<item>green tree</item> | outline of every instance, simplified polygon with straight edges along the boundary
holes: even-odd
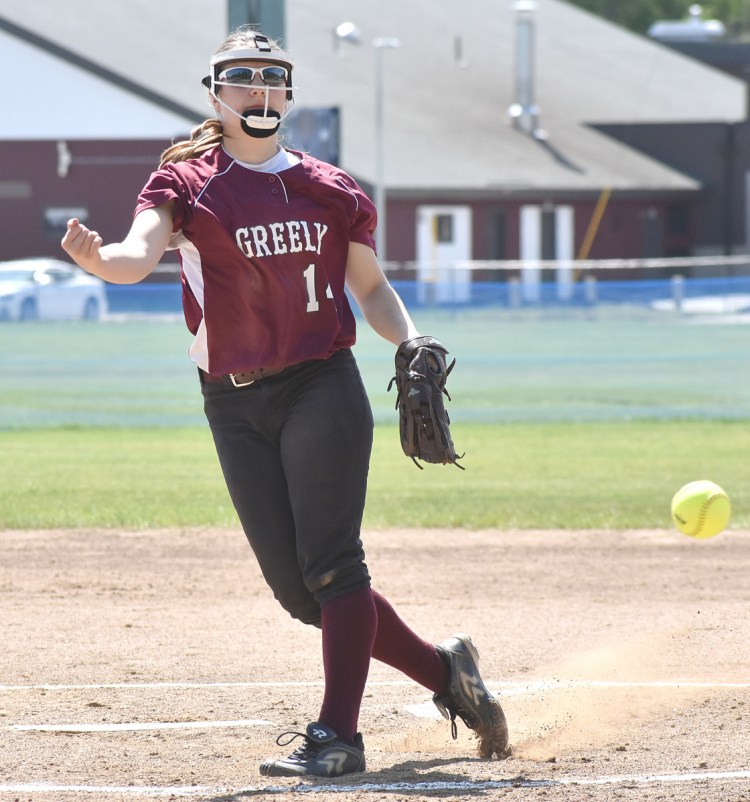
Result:
[[[727,27],[729,38],[738,39],[750,39],[750,3],[746,0],[707,0],[702,5],[704,18],[721,20]]]
[[[652,23],[661,20],[678,20],[687,18],[694,0],[615,0],[569,0],[573,4],[638,33],[645,34]],[[737,39],[750,37],[750,3],[746,0],[704,0],[701,4],[704,19],[717,19],[725,23],[730,38]]]

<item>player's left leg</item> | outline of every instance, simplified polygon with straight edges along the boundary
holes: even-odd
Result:
[[[482,736],[485,753],[490,745],[499,753],[507,743],[507,728],[503,739],[499,717],[503,712],[484,686],[478,671],[476,650],[456,638],[437,647],[416,636],[381,595],[371,591],[359,532],[363,510],[371,442],[372,424],[368,401],[352,358],[341,355],[326,365],[326,379],[319,384],[309,375],[286,424],[282,441],[282,453],[298,535],[298,546],[306,584],[320,602],[326,687],[319,720],[301,734],[305,742],[286,759],[265,761],[260,772],[272,775],[320,774],[324,776],[364,770],[364,747],[356,726],[371,656],[390,664],[433,691],[436,700],[453,719],[457,715]]]
[[[508,751],[508,730],[505,716],[499,701],[488,690],[479,671],[479,653],[470,638],[463,634],[455,635],[436,646],[424,640],[408,627],[388,601],[373,590],[378,618],[378,627],[372,655],[376,659],[394,667],[433,692],[433,700],[441,713],[450,720],[452,737],[457,738],[456,717],[460,719],[478,735],[480,753],[487,758],[496,753],[500,758],[506,756]]]

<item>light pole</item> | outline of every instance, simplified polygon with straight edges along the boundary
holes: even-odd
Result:
[[[385,261],[386,257],[386,199],[385,176],[385,150],[384,146],[385,130],[384,97],[384,64],[383,51],[387,48],[394,49],[400,47],[400,40],[393,37],[375,38],[373,42],[376,63],[375,108],[375,202],[378,214],[378,225],[376,231],[376,248],[380,260]]]
[[[393,37],[380,37],[372,40],[375,56],[375,155],[374,200],[378,216],[378,224],[375,235],[377,252],[380,259],[385,261],[386,241],[386,199],[385,176],[385,153],[384,140],[385,136],[384,91],[384,65],[383,50],[400,48],[400,39]],[[348,41],[354,44],[361,44],[361,31],[354,23],[344,22],[335,28],[335,42]]]

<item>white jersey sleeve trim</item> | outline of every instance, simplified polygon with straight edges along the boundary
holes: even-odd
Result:
[[[170,237],[166,250],[173,250],[180,249],[184,244],[189,243],[187,239],[181,229],[177,231],[178,232],[173,233]]]
[[[205,316],[204,293],[204,280],[200,253],[193,243],[183,237],[184,242],[180,243],[180,253],[183,273],[186,281],[201,310]],[[191,360],[204,371],[209,372],[207,332],[205,324],[205,317],[202,317],[198,330],[188,352]]]
[[[190,359],[200,368],[207,373],[209,372],[208,355],[207,329],[205,323],[205,317],[200,322],[198,330],[188,352]]]

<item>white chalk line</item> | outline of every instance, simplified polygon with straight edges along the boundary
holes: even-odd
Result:
[[[608,681],[586,680],[550,680],[525,683],[485,683],[494,688],[502,689],[504,697],[551,690],[562,690],[582,688],[589,689],[665,688],[678,689],[682,688],[693,689],[750,689],[750,683],[680,680],[648,681]]]
[[[281,688],[304,687],[324,687],[323,679],[313,681],[271,681],[225,682],[183,682],[119,683],[65,684],[0,685],[0,691],[18,691],[37,690],[54,691],[77,690],[120,689],[188,689],[255,688],[276,687]],[[408,680],[396,680],[394,681],[374,681],[367,684],[375,687],[406,686],[416,684]]]
[[[321,785],[272,786],[226,787],[210,786],[106,786],[84,785],[22,784],[0,785],[0,793],[48,793],[52,794],[75,793],[88,793],[102,795],[118,794],[135,796],[212,797],[229,795],[311,793],[320,794],[376,792],[474,792],[515,787],[526,788],[551,788],[563,786],[585,786],[670,784],[715,781],[750,780],[750,770],[735,771],[674,774],[618,775],[598,777],[560,777],[553,779],[533,779],[522,777],[488,781],[367,783],[348,785],[325,784]]]
[[[750,689],[750,683],[682,680],[627,681],[566,680],[540,680],[536,681],[485,681],[485,686],[502,691],[507,695],[530,693],[547,690],[578,688],[719,688]],[[176,682],[65,684],[0,685],[0,692],[27,691],[108,690],[171,689],[272,688],[323,687],[325,683],[321,680],[313,681],[266,681],[244,682]],[[392,681],[368,681],[368,687],[421,687],[409,680],[394,680]]]
[[[202,721],[180,722],[160,722],[140,723],[134,722],[106,724],[49,724],[27,725],[10,725],[6,729],[17,731],[55,732],[71,734],[105,732],[123,732],[151,730],[225,728],[235,728],[265,726],[273,726],[272,722],[265,720],[248,719],[233,721]]]
[[[32,731],[71,734],[217,728],[231,728],[273,726],[273,722],[259,719],[228,721],[142,722],[102,723],[26,724],[8,725],[0,729],[15,731]],[[715,689],[719,688],[744,689],[750,688],[750,683],[730,683],[675,681],[627,682],[622,681],[540,681],[531,683],[487,682],[488,687],[502,689],[504,697],[532,694],[543,691],[582,688],[698,688]],[[296,687],[319,686],[323,682],[244,682],[240,683],[163,683],[133,684],[123,683],[80,685],[0,686],[0,690],[42,690],[46,691],[65,690],[133,689],[152,688],[156,689],[173,688],[183,689],[200,688]],[[431,701],[404,705],[404,710],[415,717],[440,719],[440,715]],[[368,683],[373,686],[420,686],[408,681],[385,681]]]
[[[711,780],[750,780],[750,771],[729,771],[677,774],[645,775],[617,775],[606,777],[575,777],[538,780],[522,777],[491,781],[390,783],[367,783],[345,786],[341,785],[249,786],[244,788],[199,786],[103,786],[85,785],[17,784],[0,785],[1,793],[87,793],[105,795],[196,797],[248,793],[282,794],[287,793],[321,793],[392,792],[479,791],[517,787],[527,788],[579,785],[597,785],[681,783]],[[504,690],[508,696],[567,688],[719,688],[737,689],[750,688],[750,683],[697,682],[693,681],[604,681],[561,680],[530,682],[490,682],[488,686]],[[191,728],[269,726],[271,721],[249,719],[236,721],[186,722],[167,722],[81,725],[14,725],[6,729],[64,732],[71,733]],[[113,683],[89,685],[50,685],[0,686],[0,690],[69,690],[162,688],[216,688],[295,687],[321,686],[322,682],[306,682],[179,683]],[[415,685],[408,681],[385,681],[368,683],[379,687]],[[406,709],[414,715],[424,715],[430,705],[409,705]]]

